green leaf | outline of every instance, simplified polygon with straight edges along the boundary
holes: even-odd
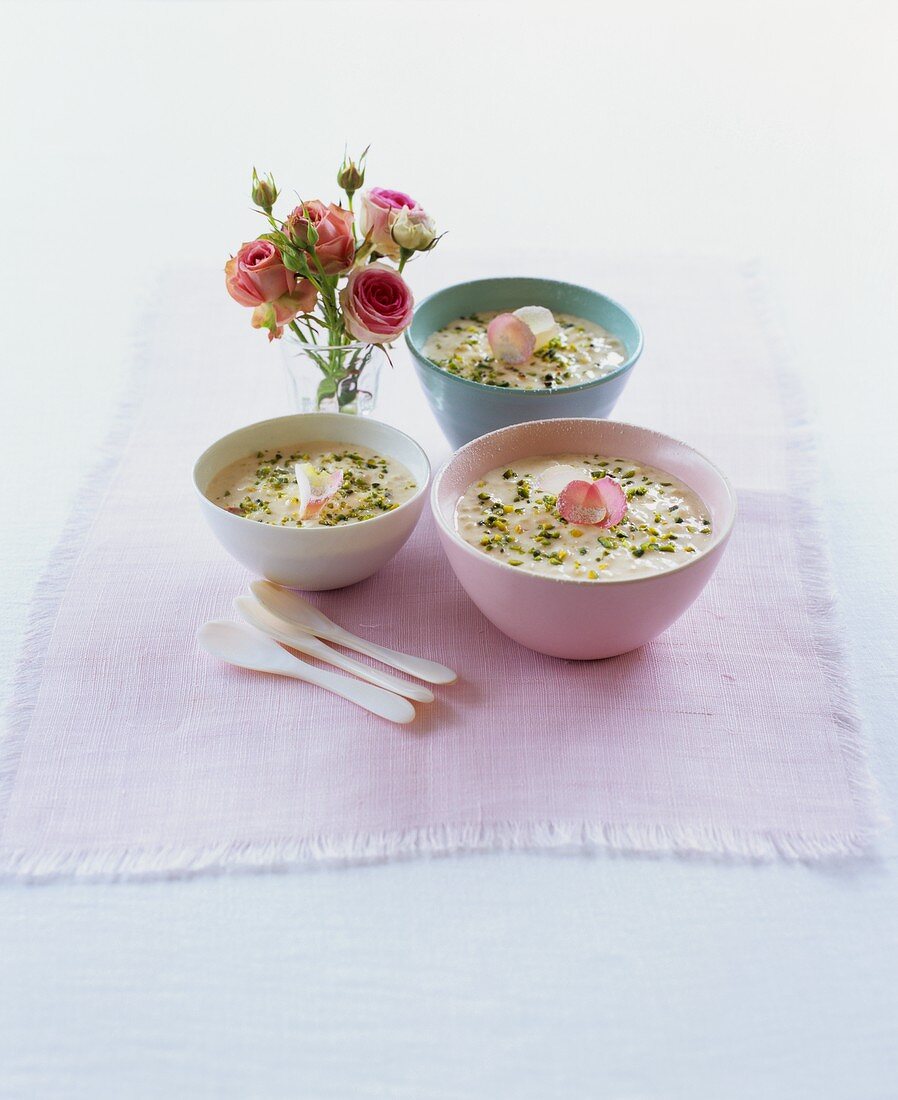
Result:
[[[337,392],[337,385],[336,381],[327,377],[322,379],[317,389],[316,402],[320,405],[323,400],[334,396]]]

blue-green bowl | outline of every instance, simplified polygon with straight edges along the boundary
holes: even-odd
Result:
[[[405,335],[422,387],[448,441],[455,449],[481,435],[513,424],[560,417],[607,418],[614,407],[643,348],[642,330],[629,312],[608,297],[585,287],[549,279],[518,277],[475,280],[447,287],[429,296],[418,305],[411,325]],[[601,378],[553,390],[525,390],[492,386],[464,379],[445,371],[426,358],[422,348],[430,335],[456,318],[480,311],[511,311],[525,305],[542,305],[557,313],[565,313],[590,320],[608,330],[623,343],[628,357],[622,364]]]

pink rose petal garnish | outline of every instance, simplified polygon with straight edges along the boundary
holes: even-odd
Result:
[[[558,496],[558,509],[561,516],[570,523],[589,525],[599,525],[605,520],[607,513],[601,498],[595,490],[595,483],[582,480],[575,480],[568,483]]]
[[[487,329],[487,340],[496,359],[508,365],[519,365],[524,363],[532,356],[536,343],[536,338],[530,327],[523,321],[511,313],[502,313],[491,319]]]
[[[618,481],[607,476],[594,482],[594,486],[598,491],[607,514],[606,519],[599,525],[605,527],[613,527],[621,522],[627,512],[627,496]]]
[[[300,519],[317,514],[325,503],[339,490],[343,481],[343,470],[339,468],[333,471],[321,470],[309,463],[295,465],[295,470],[300,504],[299,509]]]
[[[598,480],[589,482],[581,480],[571,481],[561,492],[558,497],[558,509],[561,516],[570,523],[596,526],[606,528],[614,527],[623,519],[627,509],[627,497],[618,482],[607,476]]]

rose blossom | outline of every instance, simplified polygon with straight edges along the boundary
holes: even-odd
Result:
[[[318,200],[312,200],[295,208],[285,221],[285,230],[293,241],[304,246],[308,240],[308,225],[314,226],[319,238],[314,246],[314,252],[325,274],[332,275],[347,271],[352,264],[355,252],[352,230],[353,222],[352,212],[334,204],[326,205]],[[310,270],[316,271],[315,262],[310,260]]]
[[[264,302],[273,301],[292,292],[295,286],[295,276],[285,268],[280,253],[272,242],[260,239],[243,244],[235,257],[228,261],[225,268],[227,289],[233,298],[243,306],[255,306]]]
[[[312,284],[287,270],[277,249],[272,242],[262,239],[243,244],[236,256],[227,262],[225,268],[227,291],[239,304],[254,308],[252,327],[267,327],[272,337],[281,336],[282,328],[299,314],[311,310],[315,303],[317,292]]]
[[[373,263],[353,271],[340,295],[346,329],[359,341],[376,344],[386,343],[398,336],[411,323],[414,301],[410,288],[399,274],[385,264]]]
[[[398,259],[400,254],[399,247],[392,237],[391,231],[397,215],[404,208],[416,213],[423,212],[418,203],[408,195],[402,192],[384,188],[375,187],[363,193],[361,200],[360,225],[363,235],[371,240],[374,248],[377,252],[392,259]]]

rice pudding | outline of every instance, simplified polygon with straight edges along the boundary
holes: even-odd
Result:
[[[492,470],[467,488],[457,503],[454,522],[459,536],[478,550],[522,571],[584,582],[626,580],[671,570],[707,549],[714,539],[708,510],[698,495],[678,479],[655,467],[644,466],[630,460],[597,455],[565,454],[527,458]],[[603,479],[608,479],[603,491],[620,499],[619,511],[569,507],[568,501],[580,485],[581,496],[592,491],[587,483],[596,483],[596,494]],[[579,520],[581,516],[596,517],[602,512],[604,526]],[[564,519],[561,509],[578,519]]]
[[[492,386],[532,390],[552,390],[596,380],[611,372],[626,360],[627,354],[622,342],[602,327],[588,320],[567,314],[555,314],[557,332],[548,340],[539,344],[527,360],[518,364],[509,364],[496,357],[487,338],[489,323],[500,314],[494,310],[458,318],[429,336],[423,347],[424,355],[440,368],[458,377]]]
[[[258,451],[229,465],[214,477],[206,494],[211,501],[224,509],[253,521],[287,527],[325,527],[364,521],[393,510],[413,496],[418,487],[408,470],[399,462],[362,446],[324,442],[306,443],[301,450]]]

